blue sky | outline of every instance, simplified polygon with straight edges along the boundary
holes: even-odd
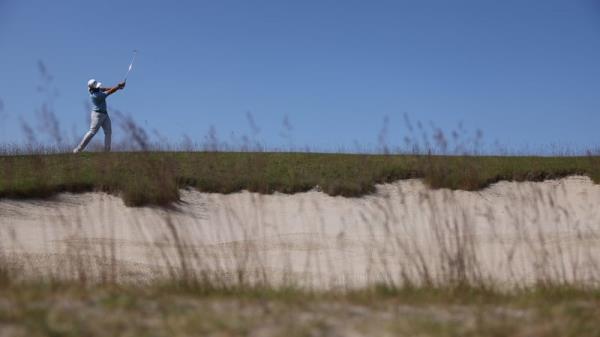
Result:
[[[72,0],[56,1],[0,0],[0,142],[24,142],[19,120],[39,125],[39,108],[48,100],[70,142],[86,132],[86,81],[93,77],[107,84],[115,84],[124,75],[133,49],[141,50],[125,91],[110,97],[109,106],[129,114],[143,126],[177,143],[184,135],[201,143],[212,125],[223,141],[233,142],[246,134],[269,147],[309,147],[323,150],[376,148],[381,134],[388,145],[402,144],[407,132],[403,117],[406,113],[413,122],[420,121],[430,133],[432,124],[449,134],[461,122],[471,135],[479,128],[488,147],[497,142],[515,151],[544,151],[554,146],[580,149],[600,146],[600,3],[592,0],[516,0],[330,1],[326,0],[280,1],[91,1]],[[43,80],[38,67],[41,60],[52,80]],[[38,86],[45,81],[47,89],[40,93]],[[248,122],[249,113],[258,129]],[[284,127],[286,115],[291,129]],[[386,115],[389,121],[383,133]]]

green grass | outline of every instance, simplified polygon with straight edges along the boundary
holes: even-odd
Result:
[[[458,156],[370,155],[287,153],[180,152],[135,152],[131,153],[101,153],[7,156],[0,156],[0,198],[45,198],[60,192],[104,191],[121,196],[127,205],[136,206],[151,204],[166,205],[178,200],[179,188],[192,187],[205,192],[231,193],[243,190],[265,193],[279,192],[292,193],[307,191],[318,185],[326,194],[353,197],[374,192],[375,184],[410,178],[422,178],[430,187],[470,190],[478,190],[500,180],[521,181],[539,181],[577,174],[587,175],[596,182],[600,182],[600,157],[516,157]]]
[[[600,311],[600,297],[597,292],[554,288],[553,292],[567,292],[569,297],[557,297],[546,294],[547,289],[530,289],[507,294],[490,293],[477,290],[438,289],[428,288],[381,292],[373,289],[350,292],[313,292],[297,290],[241,289],[226,292],[198,293],[192,288],[162,287],[130,287],[106,285],[87,287],[76,284],[27,283],[0,288],[0,328],[6,335],[23,336],[146,336],[194,336],[198,335],[225,336],[328,336],[332,335],[409,336],[600,336],[600,328],[596,321]]]

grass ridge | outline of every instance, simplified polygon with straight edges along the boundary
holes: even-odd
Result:
[[[47,198],[62,192],[75,193],[101,191],[121,196],[128,206],[167,205],[179,199],[179,189],[191,187],[203,192],[232,193],[244,190],[267,194],[278,192],[289,194],[308,191],[316,187],[330,196],[357,197],[374,192],[376,184],[412,178],[422,178],[431,188],[444,188],[466,190],[479,190],[499,181],[539,181],[562,178],[573,175],[586,175],[596,183],[600,181],[600,157],[514,157],[480,156],[403,155],[334,154],[312,153],[224,152],[119,152],[106,154],[102,153],[0,156],[0,198]]]

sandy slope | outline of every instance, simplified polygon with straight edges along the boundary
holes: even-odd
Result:
[[[293,281],[301,284],[322,287],[341,285],[358,286],[373,282],[409,280],[415,282],[443,282],[450,279],[482,279],[503,284],[528,283],[541,280],[596,282],[600,277],[600,187],[584,177],[572,177],[567,179],[537,183],[501,182],[479,192],[430,190],[416,179],[378,186],[376,194],[360,198],[331,197],[316,191],[291,195],[262,195],[245,192],[227,195],[182,191],[182,201],[171,209],[125,207],[119,198],[101,193],[63,194],[51,201],[26,201],[0,200],[0,245],[8,260],[19,262],[23,274],[41,273],[73,277],[105,277],[118,274],[120,280],[144,280],[176,273],[206,271],[236,280],[264,280],[275,283]]]

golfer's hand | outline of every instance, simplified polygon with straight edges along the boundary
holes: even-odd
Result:
[[[118,88],[120,89],[124,89],[126,83],[125,82],[121,82],[118,84]]]

